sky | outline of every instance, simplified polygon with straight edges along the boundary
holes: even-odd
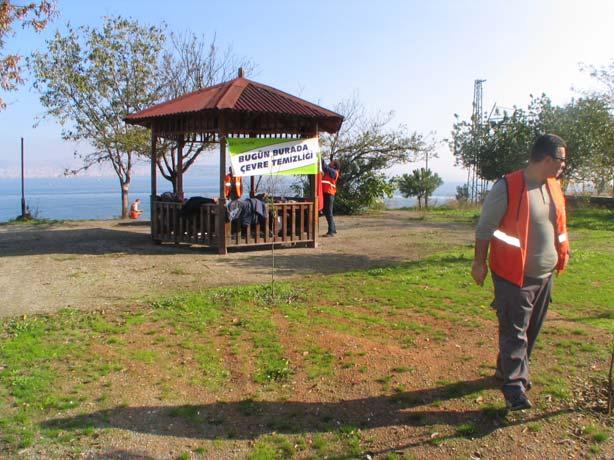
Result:
[[[119,15],[147,24],[165,23],[175,32],[194,32],[211,40],[215,33],[218,46],[232,48],[234,54],[256,63],[255,72],[245,76],[331,109],[342,100],[357,96],[370,114],[394,111],[391,127],[403,124],[409,130],[424,134],[434,133],[441,142],[437,150],[440,157],[429,161],[429,166],[446,181],[464,181],[467,173],[457,167],[444,139],[450,136],[455,113],[467,120],[471,115],[474,79],[485,79],[483,105],[487,111],[495,104],[501,107],[526,106],[531,95],[548,94],[556,104],[563,104],[580,95],[579,90],[595,88],[595,83],[578,65],[583,63],[600,67],[614,59],[614,0],[433,0],[429,1],[399,0],[312,0],[305,2],[262,0],[177,0],[173,2],[153,0],[103,0],[85,3],[78,0],[58,0],[59,17],[40,35],[17,27],[15,36],[9,38],[4,50],[25,54],[46,48],[45,41],[57,30],[64,31],[65,24],[98,26],[104,16]],[[9,105],[0,115],[0,178],[19,174],[20,137],[25,139],[27,173],[31,176],[53,176],[79,164],[73,157],[75,150],[87,152],[87,143],[75,144],[61,140],[61,127],[52,120],[43,120],[34,127],[44,111],[29,81],[16,92],[2,94]],[[394,173],[410,172],[418,164],[410,164],[396,169]],[[98,174],[113,174],[102,169]]]

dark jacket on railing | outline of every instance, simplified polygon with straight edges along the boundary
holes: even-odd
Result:
[[[201,205],[206,204],[211,204],[215,203],[215,200],[205,197],[191,197],[184,203],[181,209],[180,214],[182,216],[188,218],[194,215],[199,215]]]
[[[267,214],[267,210],[266,203],[255,198],[251,198],[244,200],[233,200],[228,203],[228,220],[232,222],[233,221],[239,220],[241,227],[248,227],[259,223],[262,224]]]

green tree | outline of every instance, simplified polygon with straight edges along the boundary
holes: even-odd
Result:
[[[420,160],[425,151],[431,151],[431,146],[426,143],[422,135],[415,132],[411,133],[402,125],[395,128],[389,127],[394,113],[369,116],[357,97],[340,102],[336,107],[336,111],[345,117],[341,130],[334,134],[323,133],[320,138],[323,157],[328,160],[337,159],[341,166],[341,173],[337,183],[337,192],[334,209],[340,213],[353,214],[361,212],[381,202],[385,196],[391,196],[395,188],[394,181],[387,177],[386,170],[394,165]]]
[[[450,147],[456,159],[456,164],[467,168],[474,167],[479,177],[489,181],[495,180],[507,173],[525,166],[528,158],[528,152],[538,130],[532,122],[534,109],[530,106],[527,110],[515,107],[511,114],[504,113],[500,120],[482,124],[481,129],[476,130],[472,121],[461,120],[456,114],[450,143]],[[537,104],[532,100],[532,105]]]
[[[505,113],[500,120],[486,123],[477,133],[472,124],[458,119],[454,125],[450,147],[455,155],[457,164],[467,167],[474,165],[480,177],[487,180],[494,180],[507,173],[525,166],[531,146],[537,136],[549,132],[558,134],[568,142],[568,151],[565,176],[566,180],[581,182],[587,181],[597,184],[611,181],[614,168],[613,161],[614,129],[612,113],[608,109],[608,104],[605,99],[593,96],[579,99],[562,106],[554,106],[545,94],[538,98],[532,97],[530,103],[526,109],[516,107],[511,114]]]
[[[422,208],[422,203],[424,200],[424,207],[428,210],[428,199],[437,188],[443,184],[443,181],[437,173],[433,173],[430,169],[422,168],[412,170],[412,174],[404,174],[396,180],[398,185],[398,189],[405,198],[408,198],[413,196],[417,197],[419,208]]]
[[[23,27],[30,27],[37,32],[40,32],[56,14],[56,2],[44,0],[37,3],[17,4],[8,0],[0,0],[0,51],[4,48],[6,37],[14,35],[13,26],[14,22],[20,22]],[[12,53],[6,55],[0,54],[0,88],[4,91],[14,91],[23,81],[20,65],[21,56],[17,54]],[[6,104],[0,96],[0,110],[5,108]]]
[[[544,131],[559,133],[566,141],[568,145],[568,160],[566,167],[565,178],[576,183],[591,183],[598,189],[603,189],[614,177],[614,113],[609,110],[607,100],[594,96],[573,100],[565,106],[551,108],[551,110],[542,112],[542,124]]]
[[[602,122],[606,127],[606,139],[601,142],[598,157],[595,162],[596,166],[593,171],[591,180],[595,185],[599,192],[605,191],[608,186],[610,187],[610,193],[614,198],[614,130],[613,126],[614,106],[614,58],[606,65],[600,67],[581,65],[581,70],[589,72],[591,77],[599,83],[600,89],[582,92],[585,96],[587,100],[598,100],[604,102],[599,111],[602,118],[604,118],[603,107],[607,108],[609,115],[607,122]]]
[[[128,114],[153,105],[160,97],[157,78],[158,64],[165,39],[164,28],[155,26],[144,26],[135,21],[117,17],[106,17],[101,28],[81,27],[74,29],[69,25],[66,35],[57,34],[47,43],[48,51],[34,53],[31,59],[31,66],[36,79],[34,86],[40,93],[40,100],[46,111],[45,115],[57,119],[63,126],[62,135],[65,140],[88,141],[91,151],[74,153],[83,161],[82,167],[66,173],[75,173],[87,169],[96,164],[109,163],[118,177],[121,189],[122,217],[126,218],[128,214],[128,193],[133,171],[133,166],[138,157],[149,152],[149,132],[143,128],[126,125],[123,120]]]

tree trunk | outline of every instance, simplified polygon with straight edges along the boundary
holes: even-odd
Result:
[[[428,209],[428,195],[425,195],[424,200],[425,205],[425,209]]]
[[[130,216],[128,216],[129,212],[128,193],[129,187],[129,182],[124,182],[120,180],[121,185],[121,189],[122,211],[122,219],[126,219]]]

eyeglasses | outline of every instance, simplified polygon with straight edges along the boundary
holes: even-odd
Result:
[[[559,161],[560,162],[565,162],[566,160],[566,158],[564,157],[554,155],[550,156],[554,159]]]

